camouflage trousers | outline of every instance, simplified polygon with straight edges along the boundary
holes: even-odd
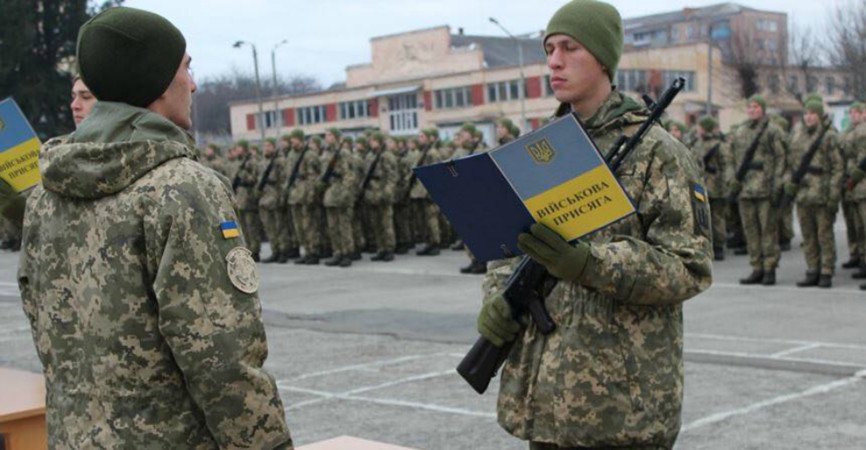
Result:
[[[711,219],[712,225],[712,238],[714,248],[724,248],[727,237],[726,229],[727,230],[726,224],[728,213],[728,203],[727,199],[721,198],[711,198],[710,201]]]
[[[739,210],[746,241],[751,267],[756,270],[775,270],[778,266],[780,255],[780,251],[778,239],[778,228],[777,209],[773,208],[769,199],[739,199]]]
[[[411,215],[412,242],[415,243],[428,242],[428,228],[427,223],[424,217],[424,201],[412,199],[409,202],[409,208]]]
[[[444,214],[439,211],[438,215],[440,231],[440,238],[441,242],[445,243],[450,244],[456,241],[457,237],[456,233],[451,225],[447,220]]]
[[[744,232],[741,218],[739,205],[738,203],[732,204],[728,203],[728,213],[726,223],[726,228],[729,233],[732,233],[732,237],[736,240],[745,240],[745,232]]]
[[[352,210],[345,208],[330,208],[326,208],[327,227],[334,256],[348,257],[355,251],[354,236],[352,218]]]
[[[833,226],[835,222],[836,212],[829,210],[823,206],[803,205],[797,204],[797,213],[803,239],[803,250],[807,268],[809,272],[825,275],[833,275],[835,268],[836,258],[835,239]]]
[[[258,210],[241,210],[239,213],[240,225],[249,249],[254,254],[260,253],[261,247],[261,230],[259,226],[260,220]]]
[[[281,230],[282,240],[285,244],[285,250],[298,250],[299,244],[295,233],[293,220],[290,206],[286,206],[279,211],[282,216],[282,222],[284,225]]]
[[[414,242],[412,227],[412,219],[411,208],[408,202],[394,204],[394,223],[396,242],[398,246],[411,246]]]
[[[320,247],[320,230],[317,228],[318,224],[316,207],[312,205],[292,205],[292,216],[295,233],[298,238],[299,244],[303,247],[307,254],[318,256],[318,251]]]
[[[857,206],[857,202],[851,201],[846,201],[842,203],[843,214],[845,221],[849,254],[851,258],[859,257],[863,255],[863,250],[864,230],[864,225]]]
[[[321,201],[313,207],[316,209],[315,217],[317,218],[317,229],[320,230],[319,237],[320,235],[319,244],[319,254],[324,255],[333,251],[330,235],[327,231],[327,219],[326,208],[323,206]]]
[[[360,252],[366,247],[367,243],[364,231],[364,221],[365,219],[361,210],[363,208],[352,207],[352,214],[353,239],[356,252]],[[359,207],[362,203],[357,203]]]
[[[372,228],[375,240],[376,250],[380,252],[394,253],[396,240],[394,225],[393,205],[389,204],[381,205],[369,206]]]
[[[265,233],[270,241],[272,253],[277,254],[284,252],[288,250],[284,229],[288,225],[284,222],[285,216],[281,210],[277,209],[260,209],[260,213]]]
[[[857,203],[857,210],[859,213],[860,217],[866,219],[866,200],[862,200]],[[861,239],[860,244],[860,248],[866,253],[866,229],[864,229],[864,233],[860,237]],[[863,223],[866,224],[866,222]]]
[[[529,450],[624,450],[626,447],[561,447],[554,444],[538,442],[529,442]],[[671,448],[667,446],[647,445],[645,446],[629,446],[628,449],[633,450],[666,450]]]
[[[793,223],[794,217],[793,212],[794,206],[793,202],[787,202],[778,212],[778,219],[779,223],[778,228],[778,237],[780,242],[789,242],[793,239],[794,235]]]
[[[438,206],[429,199],[412,200],[416,205],[416,210],[420,218],[422,218],[422,225],[426,230],[426,242],[431,245],[438,246],[441,242],[440,220],[439,217],[440,214]]]

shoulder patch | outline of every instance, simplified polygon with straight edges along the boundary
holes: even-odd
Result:
[[[238,246],[230,250],[226,256],[228,276],[232,284],[240,291],[249,294],[257,292],[259,285],[259,277],[255,262],[252,257],[251,251],[245,247]]]

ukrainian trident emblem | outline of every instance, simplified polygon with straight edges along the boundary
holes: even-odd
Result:
[[[546,137],[540,140],[530,144],[526,145],[526,149],[535,162],[539,164],[548,164],[554,159],[556,152]]]

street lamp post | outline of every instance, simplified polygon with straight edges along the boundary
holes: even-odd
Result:
[[[276,69],[275,56],[276,49],[284,44],[288,43],[288,39],[283,39],[282,41],[273,46],[271,53],[272,71],[272,92],[274,104],[274,109],[278,126],[275,127],[277,137],[279,136],[280,128],[282,121],[281,115],[279,113],[278,102],[277,98],[278,94],[277,75]]]
[[[526,106],[525,101],[526,95],[525,88],[526,82],[524,70],[524,62],[522,45],[519,39],[507,30],[497,19],[490,17],[489,21],[497,26],[508,36],[515,41],[518,51],[518,61],[520,73],[520,82],[519,89],[521,105],[521,122],[520,126],[521,130],[526,130]]]
[[[261,92],[261,86],[259,74],[259,69],[257,55],[257,51],[255,45],[251,43],[239,40],[233,44],[233,48],[239,48],[243,45],[249,45],[252,49],[254,63],[256,87],[256,93],[258,104],[259,114],[261,143],[263,144],[265,140],[265,132],[264,128],[265,122]]]

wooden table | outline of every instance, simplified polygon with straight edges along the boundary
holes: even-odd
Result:
[[[362,439],[348,436],[342,436],[332,439],[302,446],[295,450],[414,450],[409,448],[372,441]]]
[[[47,438],[45,418],[45,385],[43,375],[4,368],[0,368],[0,433],[5,441],[5,450],[38,450],[47,449]]]

